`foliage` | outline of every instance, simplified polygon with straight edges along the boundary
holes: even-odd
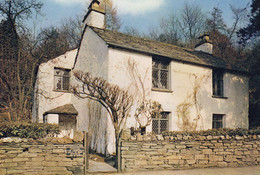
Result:
[[[251,9],[251,13],[250,22],[248,26],[239,30],[239,32],[237,33],[241,40],[239,41],[244,44],[251,38],[258,37],[260,36],[260,1],[258,0],[252,0]]]
[[[213,129],[198,131],[173,131],[163,132],[162,134],[165,136],[175,136],[179,135],[186,136],[195,136],[193,137],[202,136],[217,136],[226,135],[233,136],[240,135],[238,136],[249,135],[260,135],[260,127],[257,128],[249,130],[241,128],[233,129],[227,128]]]
[[[58,125],[49,124],[37,123],[25,123],[17,122],[13,123],[9,122],[3,122],[5,123],[0,123],[0,138],[5,137],[11,137],[30,138],[36,139],[41,138],[43,138],[47,136],[53,136],[60,133],[60,131]]]

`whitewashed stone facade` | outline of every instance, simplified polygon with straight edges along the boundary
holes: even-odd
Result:
[[[115,151],[115,139],[113,126],[109,116],[103,108],[98,104],[85,99],[79,99],[70,93],[58,91],[54,91],[54,68],[57,67],[71,70],[70,85],[72,86],[78,83],[73,76],[73,71],[78,71],[89,72],[94,76],[98,76],[104,78],[110,83],[119,85],[122,89],[126,89],[137,98],[143,95],[133,85],[133,81],[129,76],[129,63],[135,63],[137,71],[143,81],[146,98],[157,101],[161,104],[163,109],[168,114],[167,130],[172,131],[176,131],[186,129],[181,111],[186,103],[190,105],[186,111],[186,117],[188,117],[188,124],[195,130],[202,130],[211,129],[214,125],[229,128],[248,128],[248,109],[249,105],[248,82],[248,77],[245,72],[230,68],[223,65],[217,66],[212,63],[208,63],[204,60],[214,59],[214,56],[204,54],[199,63],[198,61],[200,52],[194,52],[195,56],[189,53],[194,53],[192,51],[174,46],[169,46],[176,50],[176,55],[162,55],[167,61],[168,66],[167,89],[154,88],[153,81],[153,62],[154,58],[159,56],[159,51],[155,54],[146,50],[141,50],[145,44],[141,43],[139,48],[134,47],[129,48],[128,42],[132,42],[136,44],[135,38],[114,32],[107,32],[119,37],[125,37],[121,46],[109,37],[107,33],[103,33],[102,29],[97,29],[86,25],[79,49],[71,51],[40,66],[35,87],[35,95],[33,111],[33,121],[43,122],[43,117],[45,112],[63,105],[72,104],[77,111],[77,130],[81,130],[89,131],[92,136],[92,148],[101,153],[110,154]],[[222,73],[222,89],[218,92],[222,95],[214,95],[213,89],[214,83],[213,70],[220,69]],[[125,126],[127,128],[133,127],[138,128],[138,124],[133,115],[138,104],[135,104]],[[153,132],[152,125],[146,127],[146,132]],[[138,41],[146,43],[151,41],[137,38]],[[103,25],[97,23],[97,27],[103,28]],[[100,13],[97,17],[101,20],[100,15],[104,14]],[[186,54],[180,57],[181,52]],[[163,46],[165,46],[161,43],[157,43]]]

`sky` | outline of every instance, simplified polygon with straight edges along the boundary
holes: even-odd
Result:
[[[122,30],[126,27],[133,27],[144,33],[149,32],[150,28],[158,25],[161,18],[166,17],[170,15],[179,15],[181,10],[183,7],[185,2],[199,5],[205,13],[209,15],[210,11],[215,7],[217,7],[222,10],[223,14],[224,21],[230,26],[232,25],[232,13],[230,9],[230,4],[237,8],[241,8],[249,4],[248,7],[250,6],[251,0],[113,0],[113,1],[117,8],[119,17],[120,17],[122,24]],[[83,17],[87,8],[86,1],[88,0],[44,0],[44,5],[42,10],[43,16],[36,20],[38,28],[44,28],[50,26],[55,26],[60,24],[62,20],[64,20],[67,18],[73,18],[78,15]]]

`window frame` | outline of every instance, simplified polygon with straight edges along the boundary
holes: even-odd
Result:
[[[220,69],[213,69],[212,72],[212,93],[213,97],[227,98],[225,97],[224,96],[224,71]]]
[[[70,90],[70,83],[71,73],[71,69],[67,69],[58,67],[54,67],[54,88],[53,86],[54,91],[67,92],[71,91]],[[59,77],[61,80],[61,89],[57,88],[58,81],[57,83],[57,81]],[[68,82],[67,81],[68,85],[68,88],[65,88],[64,85],[64,79],[66,78]],[[59,70],[63,72],[63,75],[56,75],[56,71]],[[64,72],[67,72],[68,74],[69,75],[65,75]]]
[[[166,92],[171,92],[170,89],[170,65],[171,61],[169,59],[165,58],[156,57],[152,57],[152,90]],[[166,83],[167,83],[165,88],[163,85],[160,86],[159,83],[162,84],[162,78],[161,79],[162,72],[166,72],[167,77]],[[156,70],[158,73],[156,73],[157,75],[157,79],[155,80],[154,74]],[[158,67],[154,67],[155,63],[157,63]],[[157,85],[156,87],[154,82],[158,82]],[[167,68],[162,67],[164,66],[167,66]]]
[[[212,119],[212,129],[219,129],[224,128],[224,118],[225,114],[213,114]]]
[[[152,133],[156,134],[160,134],[165,131],[169,131],[169,126],[170,116],[171,112],[167,111],[162,111],[164,112],[160,112],[162,113],[157,117],[152,116],[152,123],[151,121],[152,129]],[[161,124],[162,124],[161,122],[163,121],[167,121],[166,124],[167,122],[166,126],[167,125],[165,129],[166,130],[161,131],[162,129]],[[158,126],[157,131],[159,132],[155,132],[154,130],[154,126],[153,125],[154,121],[158,121]],[[162,114],[166,114],[167,116],[165,119],[164,117],[163,119]]]

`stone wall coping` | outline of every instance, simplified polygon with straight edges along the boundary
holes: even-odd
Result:
[[[79,140],[71,139],[67,137],[60,138],[56,137],[49,137],[35,140],[31,138],[27,138],[11,137],[7,137],[5,138],[1,138],[0,141],[0,146],[1,144],[12,143],[26,143],[43,144],[51,143],[54,144],[71,144],[82,143],[82,140]]]
[[[154,141],[173,141],[180,140],[178,141],[196,140],[229,140],[233,139],[238,140],[242,140],[249,139],[258,140],[260,139],[260,135],[242,135],[244,136],[237,135],[233,136],[227,135],[211,136],[213,135],[203,136],[198,136],[182,135],[170,136],[156,135],[144,135],[138,134],[136,135],[124,138],[122,138],[122,141],[141,141],[145,142]]]

